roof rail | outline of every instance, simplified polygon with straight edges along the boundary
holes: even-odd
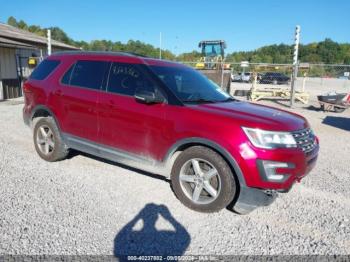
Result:
[[[125,52],[101,51],[83,51],[77,50],[79,51],[62,51],[53,53],[53,55],[110,55],[121,56],[125,56],[142,57],[147,58],[147,56],[139,54],[132,52]]]

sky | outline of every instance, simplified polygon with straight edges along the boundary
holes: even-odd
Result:
[[[87,41],[98,39],[126,42],[130,39],[143,41],[159,47],[160,31],[162,35],[162,48],[167,49],[177,54],[194,50],[198,50],[198,43],[202,40],[225,40],[227,44],[227,52],[252,50],[268,44],[293,44],[295,25],[301,25],[301,43],[309,43],[323,40],[327,37],[338,42],[350,42],[350,0],[295,0],[291,1],[279,0],[251,0],[247,1],[227,0],[112,0],[87,0],[83,1],[73,0],[46,1],[42,0],[23,1],[19,0],[0,0],[0,22],[6,22],[9,16],[14,16],[17,20],[22,19],[28,24],[34,24],[43,27],[57,26],[64,30],[73,40],[83,40]]]

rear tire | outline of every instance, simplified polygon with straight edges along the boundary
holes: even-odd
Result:
[[[206,213],[217,212],[229,205],[236,193],[236,183],[231,169],[224,159],[216,152],[208,148],[201,146],[193,146],[181,153],[174,163],[171,174],[171,186],[176,196],[184,205],[193,210]]]
[[[33,132],[33,137],[35,148],[39,156],[43,159],[50,162],[58,161],[63,159],[67,157],[68,153],[69,153],[68,148],[64,143],[61,136],[58,128],[53,118],[51,117],[45,117],[39,119],[35,124]]]

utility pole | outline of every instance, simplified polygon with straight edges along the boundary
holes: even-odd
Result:
[[[3,87],[2,78],[1,79],[2,75],[1,68],[1,62],[0,64],[0,101],[4,99],[4,91]]]
[[[160,31],[159,40],[159,59],[162,59],[162,34]]]
[[[0,79],[0,101],[4,99],[4,93],[3,88],[2,79]],[[1,74],[1,70],[0,72]]]
[[[291,89],[290,106],[292,108],[294,104],[295,92],[295,87],[297,78],[298,70],[298,53],[300,38],[300,27],[298,24],[295,29],[295,41],[293,57],[293,69],[291,85]]]
[[[47,54],[48,56],[51,55],[51,31],[49,28],[47,31]]]

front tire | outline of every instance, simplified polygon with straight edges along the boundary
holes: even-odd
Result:
[[[196,211],[208,213],[219,211],[229,205],[236,193],[236,183],[231,169],[224,159],[216,152],[208,148],[201,146],[194,146],[181,153],[174,163],[171,174],[171,182],[172,188],[177,198],[187,207]]]
[[[61,136],[58,128],[53,118],[51,117],[45,117],[38,120],[35,124],[34,128],[33,137],[35,148],[39,156],[43,159],[50,162],[58,161],[66,158],[69,152],[67,147],[64,143]]]

